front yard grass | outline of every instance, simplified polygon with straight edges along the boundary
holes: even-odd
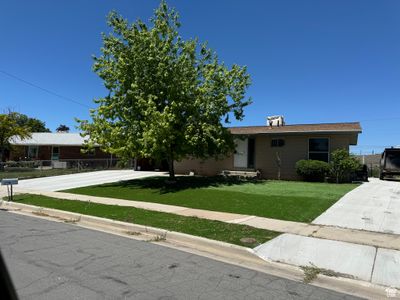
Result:
[[[97,203],[57,199],[39,195],[33,195],[26,194],[15,196],[15,202],[17,202],[78,213],[127,222],[155,227],[189,234],[249,247],[254,247],[271,239],[280,234],[273,231],[260,229],[244,225],[232,224],[193,217],[186,217],[172,214],[146,210],[136,208],[111,205],[97,204]],[[248,244],[241,241],[242,238],[250,238],[254,239],[254,243]]]
[[[67,190],[64,192],[89,195],[159,203],[193,208],[258,216],[300,222],[310,222],[331,206],[345,194],[355,188],[357,184],[340,184],[285,181],[244,181],[232,178],[212,177],[185,177],[177,177],[177,183],[173,185],[166,183],[166,177],[154,177],[102,185],[85,187]]]

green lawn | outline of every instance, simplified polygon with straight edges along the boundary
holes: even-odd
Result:
[[[99,204],[87,202],[57,199],[38,195],[29,195],[19,195],[14,198],[16,202],[73,212],[116,220],[155,227],[189,234],[249,247],[254,247],[271,239],[279,235],[279,233],[243,225],[231,224],[192,217],[185,217],[172,214],[127,207]],[[255,238],[255,243],[246,244],[241,242],[240,238]]]
[[[202,209],[253,215],[278,219],[303,222],[310,222],[327,209],[345,194],[358,185],[351,184],[312,183],[284,181],[257,181],[251,182],[234,179],[226,179],[218,177],[180,177],[175,185],[168,184],[165,177],[151,177],[153,178],[138,179],[124,182],[79,188],[68,190],[66,192],[72,193],[125,199],[160,203]]]
[[[4,171],[0,171],[0,180],[6,178],[13,178],[26,179],[52,176],[63,175],[91,171],[93,170],[85,170],[71,169],[51,169],[45,170],[47,169],[41,170],[37,169],[28,169],[26,170],[22,170]]]

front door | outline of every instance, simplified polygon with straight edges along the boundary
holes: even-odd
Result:
[[[59,160],[59,156],[60,148],[57,146],[53,146],[52,148],[52,152],[51,159],[54,160]]]
[[[239,139],[235,140],[236,145],[236,149],[234,155],[234,167],[237,168],[247,168],[248,166],[248,140],[247,138],[243,140]]]

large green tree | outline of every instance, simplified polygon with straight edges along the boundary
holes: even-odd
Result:
[[[45,122],[42,121],[36,118],[29,117],[26,115],[21,113],[13,112],[9,112],[9,114],[12,114],[18,126],[28,128],[30,132],[50,132],[50,131],[46,126]]]
[[[130,158],[139,156],[168,160],[170,178],[174,179],[174,160],[180,160],[188,156],[199,158],[217,157],[229,154],[234,148],[234,141],[228,130],[222,123],[229,123],[229,116],[240,120],[244,117],[243,108],[252,101],[245,98],[245,92],[250,83],[250,79],[245,67],[233,65],[229,68],[218,60],[216,53],[209,49],[205,43],[199,43],[197,39],[184,40],[178,33],[180,25],[177,12],[167,6],[163,0],[148,24],[139,20],[134,23],[130,23],[115,12],[111,12],[108,17],[108,24],[113,31],[108,35],[103,34],[103,45],[100,56],[94,58],[94,70],[104,82],[105,86],[109,91],[108,95],[95,101],[99,106],[91,112],[91,121],[79,121],[83,134],[90,136],[89,146],[95,143],[102,145],[103,149],[122,157]]]
[[[12,112],[8,112],[10,113],[0,114],[0,157],[1,161],[5,161],[5,152],[10,149],[10,139],[13,137],[18,137],[22,139],[26,138],[30,136],[30,128],[26,126],[19,125],[18,121],[17,114]],[[0,165],[0,169],[2,169],[2,165]]]

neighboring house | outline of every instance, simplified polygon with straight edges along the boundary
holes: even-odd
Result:
[[[298,179],[295,169],[296,162],[303,159],[311,159],[329,162],[331,153],[337,149],[344,149],[349,150],[349,145],[356,145],[358,140],[358,136],[362,131],[359,122],[346,123],[307,124],[295,125],[284,125],[283,117],[280,122],[268,122],[269,126],[261,126],[233,127],[229,128],[232,134],[236,136],[236,149],[234,154],[221,160],[210,159],[206,160],[194,159],[188,159],[175,163],[176,173],[186,174],[190,172],[202,175],[215,175],[219,174],[224,170],[236,170],[251,171],[260,170],[262,178],[268,178],[273,179],[277,178],[279,171],[281,179]]]
[[[47,161],[52,161],[50,164],[54,166],[54,161],[68,161],[86,160],[92,167],[101,166],[110,166],[115,164],[118,160],[118,158],[108,153],[103,152],[98,145],[85,153],[81,151],[84,147],[85,138],[81,137],[79,133],[55,132],[57,133],[32,133],[30,138],[23,139],[17,138],[13,138],[10,142],[13,148],[9,151],[7,159],[14,161],[34,160]],[[138,158],[131,161],[131,166],[139,170],[168,170],[165,161],[158,163],[150,159],[142,158]],[[47,162],[48,166],[51,162]]]
[[[87,153],[82,153],[81,149],[83,148],[84,142],[84,138],[78,133],[70,133],[61,132],[57,133],[32,133],[30,138],[23,139],[15,138],[11,141],[12,149],[9,154],[9,160],[52,160],[75,159],[107,159],[111,158],[111,155],[102,151],[99,147],[95,147]]]

